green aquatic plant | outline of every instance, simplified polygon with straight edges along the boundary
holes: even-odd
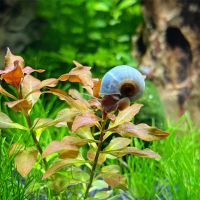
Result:
[[[122,157],[129,154],[143,157],[160,159],[159,154],[149,149],[140,149],[131,145],[132,137],[139,138],[145,141],[150,141],[163,139],[170,134],[157,128],[142,123],[137,125],[131,122],[142,106],[132,101],[138,97],[142,95],[145,86],[144,81],[144,77],[135,69],[128,66],[119,66],[108,72],[102,80],[92,77],[91,68],[74,61],[75,66],[70,72],[63,74],[57,78],[49,78],[45,80],[39,80],[30,74],[34,72],[42,73],[44,70],[25,66],[24,61],[22,57],[13,55],[8,48],[5,58],[5,63],[4,70],[0,70],[2,83],[10,86],[5,89],[1,84],[0,92],[11,100],[4,103],[12,110],[22,113],[26,121],[27,127],[19,122],[11,121],[11,117],[0,111],[0,129],[20,129],[28,133],[33,141],[32,145],[26,145],[26,141],[19,143],[13,143],[8,154],[15,157],[16,170],[24,177],[28,175],[34,167],[39,168],[43,174],[43,180],[48,182],[46,186],[57,192],[70,191],[66,194],[69,199],[71,198],[70,188],[75,187],[81,188],[76,194],[76,199],[89,199],[91,195],[95,198],[107,198],[113,194],[113,188],[127,189],[125,177],[120,173],[120,169],[118,165],[106,165],[105,160],[110,159],[117,160]],[[40,117],[33,119],[30,117],[33,107],[40,98],[42,94],[47,95],[54,95],[66,103],[66,107],[60,110],[54,118],[48,118]],[[43,131],[51,126],[60,127],[68,127],[69,133],[60,140],[53,140],[43,149],[40,142],[40,137]],[[83,98],[80,92],[72,88],[67,91],[62,90],[56,87],[59,82],[63,82],[80,83],[85,90],[89,93],[89,98]],[[115,80],[109,79],[108,74],[115,76]],[[101,191],[102,186],[107,191]],[[116,80],[117,76],[117,83],[112,81]]]

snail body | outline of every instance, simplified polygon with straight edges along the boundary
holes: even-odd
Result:
[[[104,76],[102,80],[100,91],[100,96],[104,97],[105,96],[111,95],[115,95],[119,97],[120,98],[128,98],[131,100],[135,100],[139,98],[142,94],[144,91],[145,87],[145,83],[144,78],[140,72],[136,69],[132,67],[125,65],[121,65],[113,68],[107,72]]]

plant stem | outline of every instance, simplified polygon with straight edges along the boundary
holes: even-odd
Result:
[[[29,115],[25,115],[28,125],[31,135],[38,150],[42,157],[42,155],[43,151],[39,143],[39,141],[38,141],[34,132],[31,128],[32,128],[32,125],[31,120]],[[45,170],[47,170],[48,166],[48,164],[45,158],[42,159],[44,163]]]
[[[107,121],[106,118],[106,113],[103,113],[102,121],[102,125],[101,127],[99,141],[97,150],[94,160],[92,168],[90,175],[89,183],[88,183],[85,194],[84,199],[87,199],[90,187],[91,187],[95,173],[96,168],[98,161],[98,160],[102,146],[103,142],[103,138],[105,129],[106,121]]]

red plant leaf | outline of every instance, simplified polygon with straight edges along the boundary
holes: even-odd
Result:
[[[105,95],[102,100],[101,103],[103,108],[105,112],[109,113],[109,112],[117,110],[118,106],[119,96],[117,95]]]
[[[81,111],[85,111],[84,112],[89,110],[88,106],[89,105],[85,103],[85,101],[78,100],[74,99],[68,95],[67,94],[67,93],[59,89],[56,89],[52,88],[46,93],[51,93],[58,96],[60,99],[66,101],[69,105],[70,106]]]
[[[97,116],[93,113],[91,113],[87,112],[83,114],[76,117],[75,118],[72,125],[72,132],[76,132],[79,128],[85,126],[89,126],[89,127],[93,126],[97,124],[99,120]]]
[[[97,79],[93,79],[93,96],[95,97],[99,97],[99,95],[101,84],[101,80]]]
[[[13,109],[14,111],[19,112],[24,111],[28,112],[32,107],[32,103],[29,101],[25,99],[20,99],[22,100],[18,100],[10,102],[6,102],[5,104],[9,107]]]
[[[2,75],[2,79],[4,79],[6,83],[7,82],[9,84],[13,85],[14,87],[19,88],[21,81],[24,76],[23,71],[22,73],[22,69],[19,65],[17,61],[15,64],[15,68],[11,71]]]
[[[9,72],[10,71],[14,70],[15,66],[14,64],[17,60],[18,61],[18,65],[22,68],[24,67],[24,60],[21,56],[17,56],[13,54],[12,53],[8,47],[7,50],[4,61],[4,66],[5,70],[2,70],[0,74]]]
[[[115,121],[113,122],[115,123],[111,123],[109,127],[110,128],[112,128],[119,125],[124,123],[127,122],[131,121],[133,118],[139,111],[142,106],[141,104],[134,104],[121,111],[120,111],[116,117]]]
[[[90,149],[87,153],[87,157],[90,161],[94,162],[95,157],[96,153],[93,149]],[[99,164],[100,165],[104,163],[106,159],[106,154],[100,153],[99,156],[97,164]]]
[[[46,179],[47,178],[53,174],[60,169],[64,168],[65,166],[74,165],[83,164],[81,163],[85,163],[87,162],[83,160],[73,159],[65,159],[67,160],[63,160],[59,161],[56,163],[45,172],[45,174],[44,174],[42,179]]]
[[[27,67],[23,68],[23,73],[28,74],[32,74],[30,73],[36,72],[41,73],[45,71],[46,70],[40,69],[33,69],[33,68],[29,66],[25,66]]]
[[[126,148],[119,150],[113,151],[109,151],[108,153],[117,157],[121,157],[128,154],[137,155],[135,156],[150,158],[158,158],[159,160],[160,156],[160,155],[150,149],[147,148],[142,150],[135,147],[126,147]]]
[[[71,97],[77,100],[79,100],[89,107],[90,106],[88,102],[86,102],[88,101],[84,99],[78,91],[74,89],[70,89],[69,92],[68,92]]]
[[[76,158],[78,156],[79,150],[80,147],[88,143],[88,140],[79,138],[78,137],[70,136],[66,136],[60,141],[54,141],[48,145],[44,151],[43,152],[42,156],[43,158],[53,153],[60,153],[60,158],[66,159],[67,158]]]
[[[43,158],[53,153],[57,153],[68,152],[69,158],[76,158],[78,156],[78,152],[79,150],[77,146],[73,145],[66,144],[61,141],[54,141],[50,143],[43,152],[42,155]]]
[[[27,149],[22,151],[17,154],[15,158],[16,168],[17,166],[17,171],[23,176],[29,175],[28,174],[31,170],[36,161],[36,160],[38,153],[37,151],[31,148],[29,148]]]
[[[45,118],[37,118],[34,122],[34,130],[36,130],[42,128],[46,128],[50,126],[55,126],[59,127],[63,126],[67,126],[68,123],[73,121],[74,117],[81,113],[80,112],[80,111],[74,108],[66,108],[58,112],[58,113],[55,119]]]
[[[22,93],[23,97],[27,99],[29,102],[30,100],[33,106],[38,100],[41,94],[41,92],[39,90],[34,92],[35,93],[31,92],[34,91],[37,86],[41,84],[41,81],[38,79],[30,75],[26,75],[23,80],[21,85],[22,87]]]
[[[61,75],[59,78],[60,81],[67,81],[67,80],[71,82],[79,82],[83,84],[85,86],[89,86],[93,87],[93,84],[92,75],[90,71],[91,68],[89,67],[84,66],[79,63],[75,61],[74,60],[74,64],[77,66],[74,68],[68,73]]]
[[[120,134],[121,136],[126,137],[136,137],[146,141],[150,141],[159,140],[164,138],[168,136],[170,134],[157,128],[151,127],[146,124],[141,124],[135,125],[129,122],[127,122],[125,123],[120,125],[114,128],[108,130],[111,131],[116,132]]]
[[[95,109],[97,109],[101,110],[101,104],[99,100],[95,98],[93,99],[88,100],[88,102],[90,106],[91,107]]]
[[[71,136],[66,136],[62,139],[62,143],[65,144],[74,145],[78,147],[80,147],[88,143],[89,140],[87,139],[82,139],[77,137]]]
[[[112,170],[110,173],[102,174],[102,177],[106,183],[112,187],[115,187],[124,188],[125,190],[126,186],[126,178],[123,176],[119,174],[112,173]]]

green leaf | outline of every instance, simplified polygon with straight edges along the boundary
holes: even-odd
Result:
[[[90,188],[90,192],[94,190],[101,190],[105,188],[108,188],[108,185],[105,181],[101,180],[96,180],[92,183],[92,187]]]
[[[142,106],[141,104],[134,104],[119,112],[114,122],[115,123],[110,123],[109,129],[124,123],[127,122],[131,121],[133,118],[139,111]]]
[[[113,191],[111,190],[107,190],[109,191],[98,191],[95,195],[94,197],[101,200],[102,199],[103,200],[107,199],[112,195]]]
[[[120,173],[120,167],[117,165],[110,165],[102,167],[101,172],[102,173],[110,173],[110,172],[118,174]]]
[[[0,112],[0,128],[15,128],[20,129],[27,130],[27,128],[17,123],[15,123],[4,113]]]
[[[73,186],[80,183],[87,182],[89,179],[89,174],[81,170],[79,167],[75,167],[71,166],[72,167],[68,167],[65,171],[55,173],[48,182],[49,184],[50,189],[52,189],[57,192],[62,192],[60,191],[66,190],[66,187],[71,186]]]
[[[114,151],[117,150],[122,149],[128,146],[131,142],[131,140],[127,138],[118,137],[113,139],[112,139],[108,145],[103,151],[104,152]]]
[[[118,7],[118,9],[122,10],[123,9],[129,8],[130,7],[138,1],[136,0],[125,0],[121,1],[121,2]]]

